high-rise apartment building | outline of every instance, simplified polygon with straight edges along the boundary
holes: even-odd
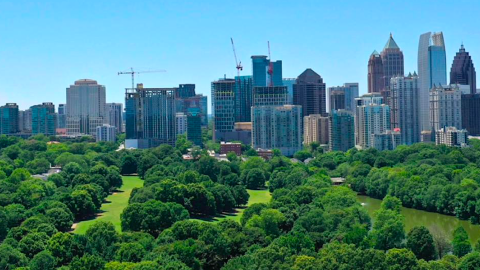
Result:
[[[378,93],[368,93],[356,99],[357,109],[356,107],[355,126],[356,145],[364,149],[373,147],[372,140],[372,135],[377,134],[382,134],[391,129],[390,114],[390,107],[383,103],[383,97]]]
[[[32,112],[30,109],[26,109],[28,110],[19,111],[19,129],[21,133],[31,133],[32,131]]]
[[[252,145],[254,149],[278,149],[286,156],[292,156],[298,151],[302,150],[302,111],[301,106],[293,105],[284,105],[282,106],[256,106],[252,107]]]
[[[390,34],[390,37],[381,53],[382,62],[384,70],[384,91],[381,91],[382,96],[385,103],[389,103],[388,102],[389,93],[388,92],[391,78],[398,76],[404,76],[404,58],[403,53],[393,38],[392,34]]]
[[[355,138],[354,119],[354,115],[350,111],[342,110],[335,110],[330,113],[329,119],[329,146],[330,151],[347,151],[355,146]]]
[[[419,112],[420,110],[418,97],[419,89],[419,77],[414,74],[410,74],[406,77],[400,76],[392,78],[390,84],[390,100],[391,128],[398,128],[400,132],[400,143],[409,145],[420,142],[421,129]]]
[[[355,98],[359,97],[359,83],[346,83],[342,86],[330,87],[328,88],[330,103],[330,112],[334,110],[344,109],[351,112],[355,112]]]
[[[5,135],[18,133],[20,131],[19,124],[19,109],[17,104],[15,103],[6,103],[6,105],[0,107],[0,134],[7,134]]]
[[[58,104],[58,106],[57,111],[58,109],[57,116],[57,128],[65,129],[66,127],[66,104]]]
[[[224,78],[217,81],[212,82],[211,87],[212,109],[212,114],[214,123],[215,139],[223,140],[224,135],[226,132],[230,132],[234,130],[235,118],[235,79],[228,79]]]
[[[287,104],[293,104],[293,86],[296,82],[296,78],[283,78],[282,82],[284,87],[285,85],[287,88]]]
[[[303,143],[306,145],[316,142],[320,144],[325,144],[325,145],[329,143],[329,118],[318,114],[312,114],[308,116],[305,116],[303,124],[304,128],[304,139]]]
[[[98,142],[102,141],[109,142],[115,142],[116,140],[117,128],[108,124],[104,124],[101,126],[96,127],[96,141]]]
[[[476,73],[473,62],[471,57],[462,44],[460,50],[456,54],[453,61],[450,73],[450,84],[454,84],[469,85],[470,87],[470,94],[476,94]]]
[[[287,104],[287,87],[283,86],[267,86],[263,87],[253,87],[253,106],[279,106]]]
[[[187,139],[192,142],[196,145],[201,147],[202,146],[203,146],[202,138],[201,119],[200,114],[192,113],[190,113],[187,117]]]
[[[394,150],[397,146],[401,144],[401,134],[397,127],[394,131],[388,130],[387,129],[384,133],[378,134],[372,134],[372,147],[375,148],[380,151],[389,150]]]
[[[429,109],[429,92],[432,87],[440,85],[447,85],[446,53],[443,32],[435,33],[428,32],[420,36],[418,51],[418,69],[419,91],[416,98],[418,99],[419,107],[419,115],[421,127],[422,130],[430,130]]]
[[[282,86],[282,61],[280,60],[274,62],[267,58],[267,56],[259,55],[251,57],[252,61],[253,86],[272,86],[270,83],[273,82],[273,86],[277,86]],[[272,68],[272,74],[269,74],[270,64]]]
[[[460,89],[457,85],[451,85],[449,86],[438,86],[431,89],[430,94],[430,118],[431,128],[435,132],[446,126],[456,127],[458,129],[462,129],[461,99],[462,93]]]
[[[122,133],[123,131],[123,113],[122,115],[123,109],[123,104],[121,103],[106,103],[106,113],[107,123],[111,126],[115,127],[117,133]]]
[[[176,114],[176,129],[177,135],[181,135],[186,133],[187,131],[187,115],[181,112],[177,113]]]
[[[97,84],[97,81],[88,79],[76,80],[75,83],[66,89],[67,123],[67,135],[81,135],[83,134],[95,136],[96,134],[96,127],[104,124],[106,120],[105,107],[106,109],[106,93],[105,86]]]
[[[40,105],[36,105],[31,107],[30,108],[32,115],[32,134],[43,134],[47,136],[56,134],[57,122],[57,116],[55,112],[55,107],[53,103],[49,102],[45,102]]]
[[[469,94],[461,96],[461,107],[462,127],[467,130],[470,135],[475,136],[480,136],[480,93],[475,94]]]
[[[467,130],[463,129],[458,129],[455,127],[444,127],[436,131],[435,135],[435,139],[436,145],[444,144],[445,145],[452,147],[464,147],[468,146],[468,134]]]
[[[235,122],[251,122],[251,108],[253,105],[253,76],[236,76],[235,79]]]
[[[385,86],[384,77],[384,69],[381,55],[375,50],[370,56],[368,63],[368,93],[380,93],[384,90]]]
[[[326,115],[326,85],[320,75],[315,72],[312,69],[308,68],[301,74],[298,77],[295,84],[293,86],[293,104],[302,106],[303,114],[305,116],[312,114],[319,114]]]
[[[176,98],[180,98],[182,99],[192,97],[196,95],[195,90],[195,84],[180,84],[178,88],[178,90],[176,90]]]
[[[144,88],[142,84],[138,84],[136,89],[126,89],[126,99],[125,103],[126,111],[126,148],[147,148],[159,146],[161,144],[175,145],[176,139],[176,123],[175,92],[178,88]]]
[[[197,113],[199,112],[202,123],[202,126],[207,126],[208,124],[208,110],[207,112],[208,103],[207,96],[205,96],[201,94],[186,98],[176,98],[176,108],[177,112],[182,112],[187,115],[193,112]]]

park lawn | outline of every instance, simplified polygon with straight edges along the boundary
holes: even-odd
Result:
[[[128,201],[133,188],[143,186],[143,181],[137,176],[122,176],[123,180],[123,184],[121,188],[120,187],[120,192],[116,192],[110,195],[106,199],[107,203],[102,204],[101,213],[95,218],[91,220],[82,221],[77,224],[74,233],[80,234],[84,234],[91,225],[100,220],[103,221],[108,221],[112,222],[115,226],[116,229],[119,233],[121,230],[121,223],[120,216],[123,211],[128,205]]]
[[[206,219],[204,218],[197,219],[203,221],[215,222],[213,223],[219,222],[223,220],[230,219],[240,223],[240,220],[244,210],[249,206],[255,203],[267,203],[271,200],[271,195],[268,189],[256,190],[252,190],[248,189],[247,191],[250,195],[250,197],[246,207],[244,208],[238,208],[235,213],[229,213]]]

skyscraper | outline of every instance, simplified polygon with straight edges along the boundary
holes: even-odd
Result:
[[[293,105],[285,105],[283,106],[256,106],[252,107],[252,145],[254,149],[278,149],[286,156],[292,156],[298,151],[302,150],[302,113],[301,106]]]
[[[326,85],[320,75],[315,72],[312,69],[308,68],[301,74],[298,77],[295,84],[293,86],[293,104],[302,106],[303,114],[305,116],[312,114],[319,114],[326,115]]]
[[[460,89],[457,85],[451,85],[449,86],[438,86],[434,88],[430,91],[430,118],[431,128],[435,132],[446,126],[449,127],[455,127],[462,130],[461,98],[462,93]]]
[[[190,113],[187,117],[187,139],[192,142],[196,145],[202,147],[203,145],[202,140],[201,119],[200,114],[192,113]]]
[[[422,130],[430,130],[429,113],[429,90],[435,85],[447,85],[446,70],[446,54],[443,32],[435,33],[428,32],[420,36],[418,51],[418,68],[419,90],[418,95],[420,124]]]
[[[384,89],[385,85],[384,80],[384,69],[381,55],[375,50],[370,56],[368,63],[368,93],[381,93]]]
[[[106,103],[106,116],[107,120],[106,122],[111,126],[115,127],[117,133],[122,133],[123,131],[123,114],[122,116],[123,108],[123,104],[121,103]]]
[[[236,76],[235,79],[235,122],[251,122],[251,110],[253,99],[253,80],[252,76]]]
[[[235,79],[228,79],[224,78],[217,81],[212,82],[211,87],[212,109],[212,114],[214,123],[215,139],[223,140],[226,132],[230,132],[234,130],[235,116]]]
[[[351,112],[344,110],[335,110],[330,113],[329,119],[329,139],[330,151],[347,151],[355,146],[355,140],[354,117]]]
[[[400,132],[400,143],[410,145],[420,141],[421,130],[419,112],[420,111],[419,104],[419,100],[417,99],[419,91],[419,79],[414,72],[413,76],[411,73],[408,77],[399,76],[391,79],[390,88],[390,100],[391,122],[391,129],[399,128]]]
[[[287,86],[266,86],[264,87],[253,87],[253,106],[279,106],[287,104],[287,98],[288,100],[287,91]]]
[[[104,124],[101,126],[96,127],[96,140],[97,142],[102,141],[111,142],[115,142],[116,140],[117,128],[108,124]]]
[[[177,112],[181,112],[187,115],[193,111],[197,112],[197,114],[199,110],[200,117],[202,122],[203,127],[208,125],[207,111],[208,103],[207,96],[201,95],[203,94],[199,94],[194,96],[186,98],[176,98],[176,108]]]
[[[461,96],[461,107],[462,127],[467,130],[470,135],[475,136],[480,136],[480,93],[475,94],[467,94]]]
[[[442,127],[441,129],[437,131],[435,135],[435,139],[436,145],[444,144],[451,147],[464,147],[468,146],[468,134],[467,130],[463,129],[458,129],[455,127]]]
[[[15,103],[6,103],[6,105],[0,107],[0,134],[7,134],[5,135],[18,133],[20,131],[19,126],[19,109],[17,104]]]
[[[40,105],[37,105],[30,107],[32,114],[32,134],[55,135],[57,126],[57,116],[55,112],[55,107],[53,103],[49,102],[45,102]]]
[[[383,97],[377,93],[368,93],[356,99],[357,109],[356,107],[355,126],[356,145],[357,145],[364,149],[373,147],[372,140],[372,135],[377,134],[382,134],[391,129],[390,114],[390,107],[383,103]]]
[[[304,117],[304,140],[303,142],[305,146],[313,142],[317,142],[320,144],[329,144],[329,118],[318,114],[313,114]]]
[[[62,129],[66,128],[66,104],[58,104],[57,123],[57,128],[62,128]]]
[[[105,110],[106,104],[105,99],[106,93],[105,86],[98,84],[97,81],[88,79],[75,80],[75,84],[66,89],[67,109],[67,134],[72,135],[78,135],[85,134],[95,136],[96,134],[96,127],[104,124],[106,120]]]
[[[181,135],[186,133],[187,131],[187,115],[182,112],[177,112],[176,115],[176,131],[177,135]]]
[[[391,78],[397,76],[404,76],[404,58],[403,53],[400,49],[397,44],[394,40],[392,34],[390,34],[390,37],[381,53],[382,62],[384,70],[384,89],[381,93],[383,97],[383,101],[388,104],[388,99],[389,95],[388,92]]]
[[[176,98],[187,98],[192,97],[196,95],[195,90],[195,84],[180,84],[177,91],[176,92]]]
[[[31,109],[26,109],[28,110],[20,111],[19,112],[19,128],[20,132],[25,133],[31,133],[32,131],[32,113]]]
[[[345,83],[343,86],[331,87],[328,88],[329,92],[330,106],[330,112],[336,109],[336,110],[341,109],[345,109],[351,112],[355,112],[355,100],[359,95],[359,87],[358,83]],[[345,99],[342,102],[341,98]]]
[[[257,55],[257,56],[251,56],[252,62],[253,86],[269,86],[271,81],[273,82],[273,86],[282,86],[282,61],[280,60],[274,62],[267,58],[267,56]],[[270,63],[272,63],[273,70],[272,79],[268,72]]]
[[[175,94],[176,88],[144,88],[142,84],[138,84],[136,89],[126,89],[126,135],[125,148],[145,148],[156,147],[163,144],[175,145],[176,139],[176,121]]]
[[[296,78],[283,78],[282,82],[284,87],[285,85],[287,88],[287,96],[288,96],[287,100],[287,104],[293,104],[293,85],[295,84],[296,80]]]
[[[462,43],[460,50],[457,53],[452,64],[450,75],[450,84],[470,85],[470,94],[476,94],[476,73],[472,59],[468,52],[466,52],[464,47]]]

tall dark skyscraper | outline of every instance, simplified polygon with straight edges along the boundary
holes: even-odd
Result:
[[[253,81],[252,76],[236,76],[235,79],[235,122],[251,122],[251,110],[253,99]]]
[[[472,59],[468,52],[466,52],[464,47],[462,43],[460,50],[457,53],[454,59],[450,73],[450,84],[470,85],[470,94],[476,94],[476,73]]]
[[[377,92],[379,93],[383,91],[384,87],[384,69],[382,61],[381,55],[375,50],[371,55],[368,62],[368,93]]]
[[[320,75],[315,72],[312,69],[308,68],[301,74],[298,77],[295,84],[293,86],[293,101],[294,105],[302,105],[303,116],[307,116],[311,114],[319,114],[326,115],[326,85]]]
[[[480,136],[480,94],[467,94],[461,96],[461,110],[462,128],[466,129],[469,135],[476,136]]]
[[[404,58],[403,53],[393,38],[391,33],[389,38],[381,54],[382,62],[384,70],[384,87],[385,85],[384,91],[381,91],[385,103],[388,103],[388,88],[390,84],[390,81],[392,77],[400,76],[404,76]]]

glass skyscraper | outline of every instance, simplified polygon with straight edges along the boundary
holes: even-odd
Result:
[[[476,73],[473,62],[471,57],[462,44],[460,49],[457,53],[452,64],[450,75],[450,84],[470,85],[470,90],[469,94],[476,94]]]
[[[430,130],[429,111],[429,92],[434,86],[445,85],[447,84],[446,54],[443,32],[435,33],[428,32],[420,36],[418,51],[418,63],[419,91],[418,95],[419,105],[419,113],[420,125],[422,130]]]
[[[344,109],[353,113],[355,112],[355,100],[359,95],[359,83],[345,83],[343,86],[331,87],[328,88],[330,102],[330,112],[334,110]],[[342,99],[344,100],[339,100]]]
[[[260,55],[251,57],[252,63],[253,86],[268,86],[271,79],[268,73],[269,67],[271,60],[267,59],[267,56]],[[272,62],[273,72],[273,86],[282,86],[282,60],[277,60],[279,61]]]
[[[13,134],[19,132],[19,109],[17,104],[15,103],[8,103],[5,105],[0,107],[0,134]]]
[[[251,110],[253,99],[253,76],[236,76],[235,79],[235,122],[251,122]]]
[[[57,121],[54,104],[50,102],[46,102],[42,104],[30,107],[32,114],[32,134],[56,135]]]
[[[226,132],[230,132],[234,130],[235,118],[235,79],[230,79],[224,78],[217,81],[212,82],[211,87],[212,108],[214,125],[214,129],[215,133],[214,136],[214,140],[218,139],[222,140]]]

